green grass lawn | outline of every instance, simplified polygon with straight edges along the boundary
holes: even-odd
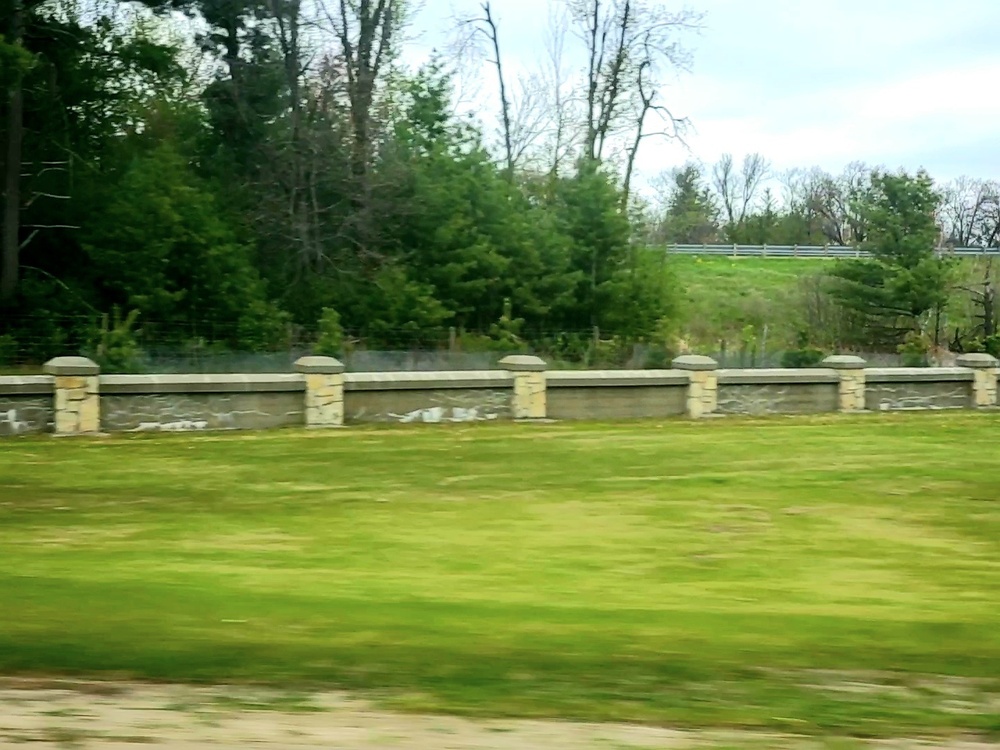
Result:
[[[1000,733],[1000,489],[997,415],[955,413],[589,425],[439,427],[116,437],[95,440],[11,439],[0,443],[0,673],[48,673],[188,681],[256,681],[299,689],[313,685],[363,690],[391,707],[478,715],[537,716],[882,736],[974,730]]]

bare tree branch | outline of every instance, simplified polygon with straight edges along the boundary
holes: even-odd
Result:
[[[688,70],[691,56],[675,39],[682,32],[699,29],[702,16],[689,10],[669,11],[658,0],[569,0],[570,12],[587,52],[584,157],[600,162],[609,156],[611,143],[627,139],[623,150],[634,169],[636,144],[644,139],[641,128],[637,137],[635,126],[662,105],[654,105],[655,92],[663,85],[658,77],[665,69]],[[672,126],[678,126],[684,120],[671,116],[667,119]],[[677,131],[676,127],[667,127],[666,132]]]
[[[649,37],[645,40],[646,54],[637,72],[637,92],[641,105],[636,118],[634,138],[627,152],[626,166],[623,184],[623,204],[628,205],[631,193],[631,184],[639,148],[645,138],[658,136],[670,139],[682,140],[689,123],[688,118],[676,118],[667,107],[655,104],[656,91],[651,89],[645,78],[652,66],[652,55],[648,48]],[[649,132],[645,130],[647,117],[650,113],[658,114],[668,126],[662,130]]]
[[[946,242],[955,246],[964,247],[972,246],[983,247],[994,247],[1000,239],[1000,184],[990,181],[972,179],[962,176],[943,188],[942,194],[943,198],[939,216]]]
[[[762,187],[770,173],[770,164],[758,153],[746,155],[738,172],[732,156],[727,153],[712,168],[712,183],[730,229],[737,227],[747,218],[756,203]]]
[[[482,35],[489,46],[492,58],[487,61],[495,67],[500,98],[501,132],[504,149],[506,172],[508,177],[512,176],[515,163],[515,151],[513,139],[513,129],[511,112],[512,106],[508,93],[501,55],[498,27],[492,11],[491,3],[487,0],[480,5],[482,15],[463,21],[461,25],[471,28],[472,36]]]

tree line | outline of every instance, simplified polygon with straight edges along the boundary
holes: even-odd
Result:
[[[646,0],[567,2],[563,21],[579,31],[589,63],[584,81],[556,86],[566,106],[545,107],[506,93],[530,88],[504,78],[498,27],[489,4],[458,26],[489,38],[502,92],[501,138],[454,111],[455,76],[443,55],[412,71],[399,62],[411,6],[400,0],[148,0],[143,6],[108,0],[85,6],[65,0],[3,0],[3,65],[4,221],[1,295],[6,341],[36,342],[44,355],[94,338],[93,324],[70,321],[105,315],[103,338],[124,337],[134,325],[166,344],[199,341],[246,349],[287,347],[291,336],[314,336],[321,321],[377,347],[411,346],[455,328],[471,345],[488,346],[498,325],[506,344],[601,328],[628,337],[642,337],[670,312],[671,291],[656,262],[639,252],[629,214],[629,170],[656,114],[655,75],[675,56],[673,39],[694,17]]]
[[[664,244],[845,245],[866,249],[872,257],[838,263],[802,279],[801,300],[796,310],[799,348],[819,352],[812,344],[833,348],[901,352],[913,363],[925,362],[931,350],[984,351],[1000,355],[996,293],[999,271],[989,260],[981,267],[963,267],[947,256],[948,247],[997,247],[1000,242],[1000,182],[962,177],[938,187],[924,170],[911,175],[854,161],[836,176],[817,168],[775,174],[761,154],[750,154],[739,165],[727,154],[709,168],[691,162],[658,179],[659,198],[648,231],[652,243]]]
[[[897,179],[931,223],[904,227],[919,261],[893,257],[897,267],[929,284],[926,251],[943,215],[959,244],[997,241],[995,185],[965,180],[938,197],[926,176],[890,175],[857,167],[836,178],[810,171],[789,176],[780,201],[769,192],[764,158],[724,159],[707,175],[692,164],[663,180],[662,200],[650,199],[635,188],[640,149],[653,138],[683,139],[687,123],[661,97],[663,77],[691,64],[683,42],[702,16],[651,0],[563,0],[540,73],[510,77],[504,55],[505,29],[488,1],[454,24],[455,47],[413,70],[401,62],[414,5],[403,0],[92,0],[0,0],[0,167],[4,183],[0,279],[0,357],[39,360],[74,349],[128,361],[147,345],[281,351],[300,344],[334,353],[350,345],[404,349],[448,340],[464,350],[540,348],[572,361],[592,356],[596,342],[612,336],[615,346],[644,341],[669,349],[678,314],[679,291],[657,243],[720,239],[730,242],[888,242],[876,227],[908,209],[891,201]],[[898,288],[896,272],[868,270],[843,274],[841,302],[861,316],[892,317],[875,338],[893,345],[939,302],[925,295],[906,305],[851,301],[858,287]],[[456,111],[459,59],[485,64],[498,92],[493,113],[472,119]]]
[[[832,174],[820,168],[794,169],[777,174],[763,155],[753,153],[738,164],[730,154],[723,155],[718,162],[707,167],[693,161],[658,177],[655,182],[654,219],[650,237],[657,242],[683,244],[859,245],[867,239],[871,217],[866,214],[873,188],[887,169],[853,161],[839,174]],[[997,247],[1000,242],[1000,181],[961,177],[934,188],[933,218],[938,232],[934,238],[935,247]]]

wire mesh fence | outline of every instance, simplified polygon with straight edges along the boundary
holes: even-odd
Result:
[[[80,354],[96,360],[106,373],[290,373],[299,357],[311,354],[336,354],[350,372],[465,370],[495,369],[500,359],[509,354],[530,352],[546,360],[551,368],[655,369],[669,367],[672,357],[682,353],[678,347],[654,341],[641,341],[599,329],[536,331],[522,337],[497,337],[487,332],[446,329],[435,330],[381,329],[376,332],[344,331],[342,346],[333,352],[318,347],[317,331],[289,325],[275,340],[247,346],[234,325],[208,321],[178,325],[148,321],[126,332],[111,330],[99,316],[17,316],[0,320],[0,374],[28,374],[40,372],[45,361],[56,356]],[[723,368],[779,368],[785,363],[785,349],[779,346],[726,348],[723,342],[694,349],[716,359]],[[900,356],[882,353],[860,353],[875,366],[899,365]]]

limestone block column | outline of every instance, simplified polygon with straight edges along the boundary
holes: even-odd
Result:
[[[546,363],[539,357],[528,355],[511,355],[500,360],[499,366],[513,374],[513,400],[512,407],[514,420],[526,420],[545,419],[547,415],[546,384]]]
[[[839,376],[839,411],[844,412],[857,412],[866,410],[865,392],[866,388],[865,368],[866,361],[860,357],[848,355],[833,355],[823,360],[824,367],[836,370]]]
[[[304,374],[306,387],[305,396],[305,423],[308,428],[331,428],[342,427],[344,423],[344,374],[345,366],[336,358],[321,356],[305,356],[295,362],[296,371]]]
[[[55,405],[54,412],[55,434],[61,436],[95,434],[100,433],[99,366],[88,358],[77,356],[56,357],[44,365],[44,372],[54,376],[54,387]]]
[[[689,381],[687,403],[687,417],[698,418],[712,414],[716,411],[718,394],[718,363],[710,357],[699,355],[683,355],[674,359],[672,365],[675,369],[689,372]]]
[[[958,366],[972,369],[974,374],[973,387],[973,403],[976,408],[986,408],[998,406],[998,374],[1000,374],[1000,361],[988,354],[982,353],[962,354],[957,361]]]

